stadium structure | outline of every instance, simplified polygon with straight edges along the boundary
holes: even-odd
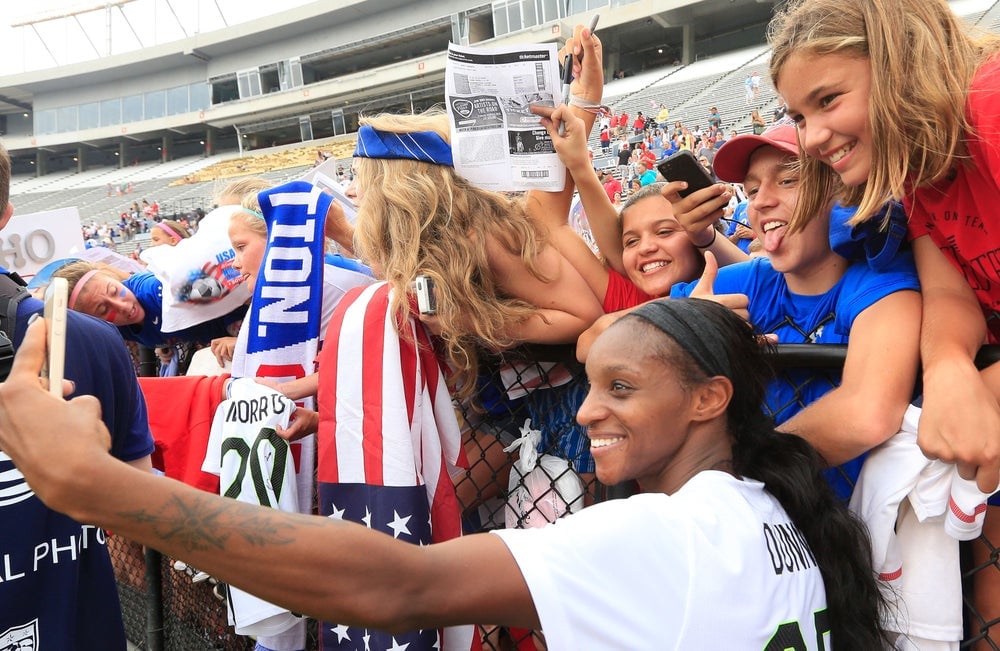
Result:
[[[359,113],[419,110],[442,101],[447,43],[475,45],[563,42],[577,23],[587,24],[595,12],[600,14],[599,34],[605,47],[606,102],[620,109],[651,112],[662,102],[671,110],[671,119],[704,120],[708,105],[719,105],[725,129],[748,130],[750,108],[766,109],[777,98],[768,86],[756,106],[747,106],[743,97],[743,79],[755,68],[766,78],[766,25],[774,10],[773,0],[498,0],[487,4],[468,0],[431,0],[415,3],[399,0],[320,0],[237,25],[130,52],[52,68],[0,77],[0,132],[12,158],[18,210],[77,204],[84,218],[108,214],[102,191],[87,195],[73,190],[131,180],[176,179],[221,157],[239,157],[250,151],[335,139],[355,132]],[[127,24],[131,2],[172,3],[178,0],[110,0],[83,12],[101,12]],[[975,22],[994,10],[985,8],[962,10]],[[73,21],[80,12],[47,20]]]

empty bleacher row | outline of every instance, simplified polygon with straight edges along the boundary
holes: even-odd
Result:
[[[160,163],[149,163],[123,168],[99,168],[82,172],[61,172],[38,176],[13,176],[10,193],[18,214],[77,205],[83,220],[115,221],[132,202],[145,198],[159,202],[161,215],[189,212],[199,207],[208,209],[223,185],[240,176],[262,176],[277,184],[300,176],[314,164],[319,148],[335,159],[347,162],[355,145],[352,135],[257,151],[253,155],[235,156],[230,153],[211,157],[192,157]],[[751,131],[750,112],[756,108],[769,123],[778,98],[767,74],[770,50],[766,43],[685,64],[656,69],[605,83],[604,103],[617,113],[628,112],[631,124],[638,112],[653,118],[663,103],[670,111],[669,124],[678,121],[687,128],[706,127],[709,107],[716,106],[722,118],[723,133]],[[1000,32],[1000,2],[987,9],[964,15],[969,24],[986,31]],[[753,70],[761,74],[760,94],[751,104],[746,101],[744,81]],[[593,130],[589,144],[595,153],[595,167],[611,167],[612,159],[602,157],[597,129]],[[118,188],[130,188],[130,193],[118,195]]]
[[[19,214],[76,206],[83,221],[114,222],[133,202],[157,201],[161,215],[185,214],[200,208],[208,210],[224,185],[239,177],[258,176],[279,184],[301,176],[315,163],[318,149],[337,159],[349,159],[354,146],[354,138],[340,138],[335,141],[315,141],[290,147],[279,147],[236,158],[230,154],[211,157],[189,157],[163,163],[150,163],[124,168],[103,168],[77,173],[63,172],[37,177],[12,177],[11,200]]]

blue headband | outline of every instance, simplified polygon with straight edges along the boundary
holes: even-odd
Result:
[[[359,128],[356,148],[354,157],[381,159],[408,159],[452,167],[453,163],[451,146],[437,133],[429,131],[398,133],[379,131],[368,125]]]

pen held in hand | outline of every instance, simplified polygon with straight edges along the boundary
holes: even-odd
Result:
[[[571,51],[564,59],[562,87],[562,103],[568,106],[569,104],[571,93],[570,89],[573,78],[572,72],[573,62],[573,55]],[[589,31],[592,36],[599,20],[600,14],[595,14],[589,26]],[[563,136],[565,132],[565,122],[560,122],[558,129],[558,135]]]

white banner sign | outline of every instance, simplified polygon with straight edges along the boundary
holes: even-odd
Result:
[[[76,206],[26,214],[15,214],[0,233],[0,266],[17,273],[27,280],[48,263],[56,259],[78,256],[85,248],[79,214]]]

